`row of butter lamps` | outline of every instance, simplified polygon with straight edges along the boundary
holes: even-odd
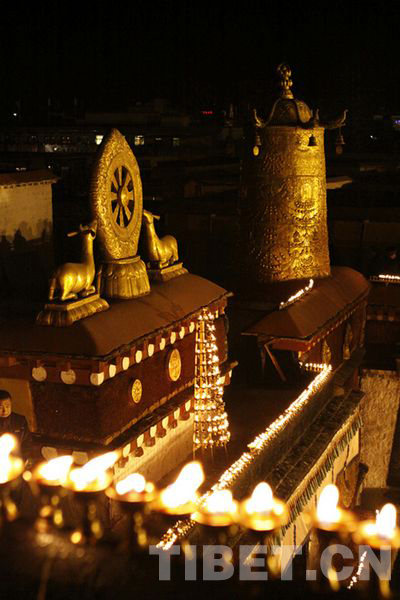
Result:
[[[104,493],[130,515],[133,528],[130,539],[133,548],[144,547],[149,543],[144,523],[145,515],[152,511],[162,515],[170,526],[178,519],[189,517],[203,528],[205,533],[214,532],[221,542],[226,538],[226,533],[233,525],[240,525],[258,535],[260,543],[269,535],[280,530],[288,521],[288,510],[286,504],[274,497],[270,486],[262,481],[256,486],[251,496],[240,502],[236,501],[229,490],[217,490],[200,496],[198,491],[204,480],[204,474],[200,463],[195,461],[184,466],[174,482],[160,491],[140,474],[134,473],[114,483],[111,469],[121,455],[117,452],[108,452],[89,461],[83,466],[74,466],[72,456],[62,456],[39,464],[30,471],[25,471],[15,435],[5,434],[0,437],[0,514],[2,522],[9,522],[17,518],[17,508],[12,498],[11,490],[17,485],[21,476],[40,492],[41,505],[37,522],[38,527],[47,527],[49,523],[61,528],[64,522],[60,504],[60,497],[69,491],[83,506],[82,526],[71,534],[71,542],[78,543],[100,539],[103,533],[101,523],[96,511],[96,500]],[[400,532],[396,524],[396,508],[391,504],[385,505],[374,520],[358,520],[355,513],[338,507],[339,493],[335,485],[328,485],[322,490],[316,509],[310,517],[318,536],[320,553],[330,544],[352,540],[357,544],[363,544],[377,551],[384,545],[392,551],[400,548]],[[384,598],[388,595],[387,583],[375,578],[376,592]],[[330,587],[335,587],[335,574],[329,580]]]

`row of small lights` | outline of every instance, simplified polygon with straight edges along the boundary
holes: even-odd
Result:
[[[364,568],[365,559],[367,555],[366,551],[361,555],[360,559],[356,573],[352,576],[349,584],[346,589],[352,589],[358,582],[360,578],[360,576]]]
[[[378,274],[378,279],[381,280],[387,281],[400,282],[400,276],[396,275],[386,274],[380,274],[379,276]]]
[[[226,445],[230,439],[228,416],[224,408],[223,394],[224,382],[220,375],[218,352],[218,347],[216,343],[216,329],[214,321],[215,317],[213,312],[205,311],[199,316],[196,329],[195,366],[194,401],[194,429],[193,440],[195,448],[200,447],[204,449]]]
[[[216,483],[199,500],[199,507],[203,504],[212,493],[219,491],[224,490],[230,487],[240,474],[244,472],[249,465],[266,447],[273,439],[277,437],[288,424],[291,421],[301,412],[308,401],[326,382],[331,373],[332,369],[331,365],[319,365],[321,370],[309,385],[295,401],[262,433],[253,440],[248,446],[250,451],[246,451],[224,472]],[[173,544],[185,537],[195,525],[195,521],[190,520],[179,521],[164,534],[158,546],[167,551]]]
[[[314,280],[310,278],[309,283],[309,284],[305,287],[301,289],[296,293],[290,297],[285,301],[282,301],[279,305],[279,310],[281,310],[287,307],[295,302],[301,298],[306,294],[312,289],[314,284]]]
[[[305,363],[303,367],[305,369],[304,370],[312,372],[323,372],[327,365],[324,363]]]

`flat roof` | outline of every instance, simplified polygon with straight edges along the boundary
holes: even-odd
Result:
[[[49,169],[41,169],[43,170],[23,171],[17,171],[10,173],[6,173],[0,174],[0,187],[9,187],[30,185],[37,184],[53,183],[57,182],[59,178]]]
[[[273,311],[260,319],[245,331],[245,334],[275,338],[281,338],[303,340],[311,339],[329,323],[366,297],[370,288],[370,284],[362,274],[348,267],[334,267],[330,277],[315,280],[313,288],[304,296],[286,308]]]
[[[188,273],[162,283],[152,283],[151,290],[148,295],[128,300],[111,300],[109,309],[76,322],[69,326],[63,327],[37,325],[32,319],[24,318],[5,319],[0,325],[0,354],[11,354],[24,355],[37,354],[48,355],[52,354],[86,358],[102,358],[127,346],[131,346],[135,341],[160,332],[187,318],[216,301],[225,299],[229,295],[227,291],[214,283],[195,275]]]

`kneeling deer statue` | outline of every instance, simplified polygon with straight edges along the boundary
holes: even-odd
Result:
[[[93,242],[96,236],[97,228],[97,220],[86,226],[79,225],[79,231],[67,233],[68,237],[80,235],[82,244],[82,263],[66,263],[58,267],[54,272],[50,280],[49,294],[48,297],[52,301],[55,297],[55,291],[59,290],[59,297],[61,301],[75,299],[79,296],[84,297],[88,296],[96,291],[93,281],[95,276],[95,266],[93,252]]]
[[[150,263],[160,269],[173,264],[178,260],[178,251],[177,240],[171,235],[167,235],[161,238],[158,237],[154,227],[154,219],[160,220],[160,217],[146,210],[143,210],[143,220],[146,230],[146,236],[147,258]]]

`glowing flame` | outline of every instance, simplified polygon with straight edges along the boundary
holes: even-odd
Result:
[[[175,482],[162,491],[161,496],[161,500],[164,505],[171,508],[177,507],[191,501],[195,500],[196,491],[204,481],[204,473],[201,464],[195,461],[185,465],[179,474]]]
[[[9,455],[18,445],[16,437],[8,433],[4,433],[0,438],[0,460],[2,461],[8,459]]]
[[[23,467],[23,462],[21,458],[9,455],[18,447],[18,443],[16,437],[11,434],[7,433],[0,436],[0,483],[5,483],[21,474]]]
[[[185,483],[190,482],[190,483],[196,491],[204,481],[204,474],[202,466],[198,461],[194,461],[184,466],[178,476],[175,483]]]
[[[86,471],[84,472],[91,473],[100,474],[113,466],[118,459],[120,455],[116,452],[109,452],[102,455],[96,457],[92,459],[81,468]]]
[[[51,482],[55,483],[65,479],[70,469],[73,462],[72,456],[61,456],[40,465],[37,470],[37,476],[41,479]]]
[[[273,495],[271,487],[265,482],[260,482],[254,489],[252,494],[247,503],[246,508],[247,512],[252,513],[266,513],[270,512],[273,508],[274,504]]]
[[[210,513],[218,514],[225,513],[234,512],[236,507],[230,490],[221,490],[213,493],[208,497],[205,503],[205,510]]]
[[[74,489],[78,491],[82,491],[88,488],[96,490],[102,489],[108,485],[109,479],[106,473],[108,469],[112,467],[119,458],[119,454],[116,452],[110,452],[97,457],[96,457],[88,462],[83,467],[74,469],[69,474],[69,478],[73,484]]]
[[[335,485],[331,484],[323,489],[320,496],[317,507],[317,518],[319,522],[326,523],[334,523],[340,520],[340,512],[337,506],[339,498],[339,493],[338,489]]]
[[[379,537],[386,538],[392,538],[395,532],[397,515],[395,506],[389,503],[384,505],[380,512],[376,515],[376,530]]]
[[[288,300],[284,302],[281,302],[279,306],[280,309],[284,308],[291,304],[295,301],[300,298],[305,294],[312,289],[314,284],[314,280],[310,278],[309,283],[309,284],[288,298]]]
[[[116,483],[115,488],[118,494],[122,495],[126,494],[130,492],[141,493],[145,491],[146,485],[146,480],[141,474],[135,473],[129,475],[125,478]]]

